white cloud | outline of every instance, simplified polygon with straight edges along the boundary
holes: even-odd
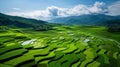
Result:
[[[78,15],[89,14],[90,13],[87,6],[83,5],[78,5],[68,10],[68,14],[71,15]]]
[[[120,15],[120,1],[118,1],[114,3],[108,7],[108,12],[109,10],[108,15],[114,15],[112,16]]]
[[[103,13],[107,12],[107,8],[105,7],[105,3],[101,2],[97,2],[92,6],[94,7],[89,8],[89,11],[92,13]]]
[[[58,12],[61,10],[59,10],[60,8],[53,6],[49,7],[46,9],[48,11],[50,16],[58,16]]]
[[[49,13],[49,14],[51,17],[58,16],[63,16],[67,15],[67,12],[68,8],[62,8],[54,6],[51,6],[46,9]]]
[[[7,14],[9,15],[18,16],[30,18],[39,19],[43,19],[44,21],[45,17],[49,17],[50,16],[48,11],[46,10],[34,10],[36,11],[24,12],[19,12],[21,11],[17,12],[11,12]]]
[[[37,10],[25,12],[19,11],[12,12],[8,13],[9,15],[20,16],[31,18],[40,19],[46,20],[44,19],[46,18],[61,17],[70,16],[74,16],[88,14],[98,13],[102,14],[100,13],[105,13],[107,11],[105,7],[105,3],[101,2],[94,2],[96,3],[90,6],[83,5],[81,4],[77,5],[72,8],[62,8],[54,6],[47,7],[45,10]],[[19,9],[15,8],[13,9],[17,10]]]
[[[95,2],[95,4],[91,6],[82,5],[78,5],[73,8],[70,9],[68,13],[68,14],[73,15],[79,15],[90,14],[93,13],[91,14],[96,13],[94,14],[99,13],[97,14],[105,13],[106,12],[106,8],[103,7],[105,7],[105,3],[101,2]]]

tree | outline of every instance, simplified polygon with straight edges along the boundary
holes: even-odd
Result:
[[[0,26],[0,31],[6,31],[10,29],[6,26]]]
[[[111,20],[107,21],[107,25],[109,33],[110,32],[120,32],[120,20],[118,19],[114,20]]]

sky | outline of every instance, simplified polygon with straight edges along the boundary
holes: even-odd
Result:
[[[60,17],[75,16],[89,14],[103,14],[115,16],[120,15],[120,0],[0,0],[0,12],[6,14],[16,16],[20,16],[30,18],[45,20],[48,20],[52,18]]]

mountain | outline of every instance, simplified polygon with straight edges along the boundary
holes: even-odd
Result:
[[[60,18],[56,18],[49,21],[50,22],[54,23],[58,23],[70,25],[74,24],[75,25],[105,25],[107,21],[112,20],[120,19],[120,16],[112,16],[100,14],[96,14],[98,15],[88,15],[74,16],[66,17]]]
[[[32,19],[28,18],[19,17],[17,16],[13,16],[7,15],[0,13],[0,26],[14,27],[21,28],[33,28],[37,30],[41,30],[50,29],[50,28],[49,24],[45,21]]]

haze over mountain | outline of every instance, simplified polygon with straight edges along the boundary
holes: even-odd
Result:
[[[78,25],[106,25],[106,22],[110,20],[118,20],[119,19],[120,21],[120,16],[112,16],[101,14],[89,14],[91,15],[87,15],[73,16],[65,17],[53,19],[48,21],[48,22],[55,23],[65,24],[69,25],[73,24]]]

